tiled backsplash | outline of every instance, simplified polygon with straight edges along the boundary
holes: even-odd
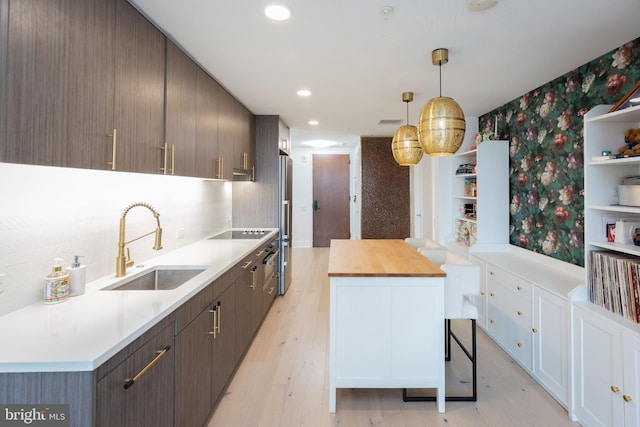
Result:
[[[87,265],[87,282],[114,274],[120,216],[129,204],[140,201],[149,203],[159,212],[163,235],[163,251],[169,251],[213,234],[231,226],[232,198],[232,186],[230,182],[210,181],[194,178],[8,164],[0,162],[0,274],[4,274],[4,292],[0,293],[0,315],[10,312],[42,300],[44,278],[51,270],[54,258],[64,258],[63,266],[68,266],[75,255],[83,255],[82,263]],[[126,240],[155,230],[155,220],[147,208],[135,207],[127,215]],[[159,255],[153,249],[153,235],[130,244],[131,256],[137,263]],[[184,229],[184,238],[177,239],[178,229]]]

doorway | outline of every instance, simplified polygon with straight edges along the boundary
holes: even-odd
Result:
[[[312,162],[313,170],[313,247],[329,247],[331,239],[350,239],[350,158],[348,154],[314,154]]]

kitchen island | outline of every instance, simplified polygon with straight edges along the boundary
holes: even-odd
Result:
[[[329,412],[336,412],[336,388],[437,388],[437,411],[445,412],[444,345],[444,283],[445,273],[402,240],[331,240],[328,274],[330,278],[330,341]]]

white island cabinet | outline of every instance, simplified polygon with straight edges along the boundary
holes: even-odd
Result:
[[[438,412],[444,412],[444,281],[445,273],[402,240],[332,240],[329,260],[330,292],[330,386],[329,411],[336,412],[336,388],[436,388]]]

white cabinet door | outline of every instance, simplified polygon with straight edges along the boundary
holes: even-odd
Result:
[[[625,426],[640,426],[640,338],[636,335],[624,332],[623,337],[624,367],[624,385],[623,394],[625,421]]]
[[[533,371],[536,378],[559,402],[566,406],[568,394],[568,379],[567,368],[568,364],[567,333],[567,300],[538,287],[534,286],[533,342],[534,346],[533,363]]]
[[[622,366],[623,356],[620,350],[622,343],[621,333],[618,326],[591,312],[576,306],[574,310],[574,322],[573,326],[574,342],[574,412],[584,426],[624,426],[623,400],[621,395],[623,388]]]
[[[486,270],[485,261],[478,257],[473,255],[469,255],[469,260],[476,265],[480,266],[481,278],[480,295],[472,296],[471,298],[473,302],[476,306],[478,310],[478,314],[477,325],[482,328],[486,330],[486,316],[487,292],[485,272]]]

